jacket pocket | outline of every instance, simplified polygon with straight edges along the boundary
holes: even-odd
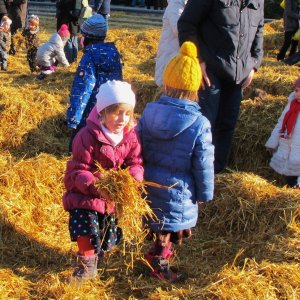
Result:
[[[295,165],[300,165],[300,148],[299,146],[291,145],[291,147],[289,159],[290,162]],[[299,171],[300,173],[300,170]]]
[[[290,150],[290,146],[288,140],[283,138],[280,138],[279,141],[279,145],[277,150],[275,154],[274,154],[278,159],[283,160],[287,160],[289,156]]]

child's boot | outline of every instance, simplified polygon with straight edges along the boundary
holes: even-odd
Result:
[[[153,256],[149,254],[146,257],[146,258],[152,269],[151,270],[148,266],[148,270],[147,275],[172,283],[177,282],[181,282],[186,280],[188,276],[185,272],[176,271],[171,269],[169,265],[169,261],[166,259],[160,256]]]
[[[75,269],[72,275],[71,281],[80,283],[86,280],[90,279],[94,279],[97,275],[97,269],[98,255],[86,256],[82,256],[78,254],[77,257],[77,261]]]

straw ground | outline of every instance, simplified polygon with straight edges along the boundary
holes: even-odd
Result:
[[[101,267],[98,280],[87,283],[80,287],[69,286],[65,281],[71,272],[76,246],[68,240],[68,216],[61,206],[61,198],[64,191],[63,178],[66,162],[69,158],[67,148],[69,132],[64,123],[69,94],[76,66],[66,69],[59,68],[57,73],[43,81],[37,81],[30,72],[26,62],[24,50],[20,49],[15,57],[9,57],[9,72],[0,72],[0,206],[1,210],[0,225],[0,299],[214,299],[300,299],[300,278],[299,265],[300,257],[299,202],[300,192],[283,188],[281,179],[268,166],[268,156],[265,151],[264,144],[285,104],[294,80],[299,74],[299,66],[289,67],[275,60],[276,54],[282,43],[282,22],[275,22],[265,27],[265,52],[263,65],[257,73],[252,86],[246,90],[228,172],[216,177],[215,199],[203,207],[199,215],[199,223],[192,238],[176,249],[174,264],[189,271],[189,280],[183,284],[170,285],[143,277],[138,261],[132,270],[127,268],[121,249],[116,248]],[[153,72],[160,30],[149,28],[143,32],[120,25],[110,30],[109,39],[115,41],[121,52],[124,65],[124,78],[133,84],[138,97],[137,116],[141,113],[146,103],[155,99],[160,92],[153,82]],[[42,22],[41,40],[45,41],[54,29],[54,24]]]

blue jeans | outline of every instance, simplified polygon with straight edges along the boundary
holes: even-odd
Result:
[[[199,102],[203,115],[207,117],[211,124],[212,129],[213,143],[215,147],[215,158],[214,165],[215,173],[219,173],[226,167],[235,128],[238,119],[242,97],[242,88],[240,84],[236,84],[233,82],[227,82],[219,78],[207,70],[208,76],[211,82],[211,87],[199,90]]]
[[[1,68],[2,68],[6,69],[7,67],[7,59],[8,55],[6,51],[4,51],[1,47],[0,50],[0,64]]]
[[[76,36],[71,36],[67,41],[65,46],[64,49],[65,54],[67,59],[70,64],[74,62],[77,58],[78,52],[78,37]]]

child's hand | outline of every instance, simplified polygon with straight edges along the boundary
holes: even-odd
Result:
[[[114,214],[115,212],[115,203],[112,201],[106,201],[105,206],[105,213],[110,214]]]
[[[108,202],[113,202],[110,197],[108,193],[106,191],[100,190],[99,193],[100,197],[103,198]]]

